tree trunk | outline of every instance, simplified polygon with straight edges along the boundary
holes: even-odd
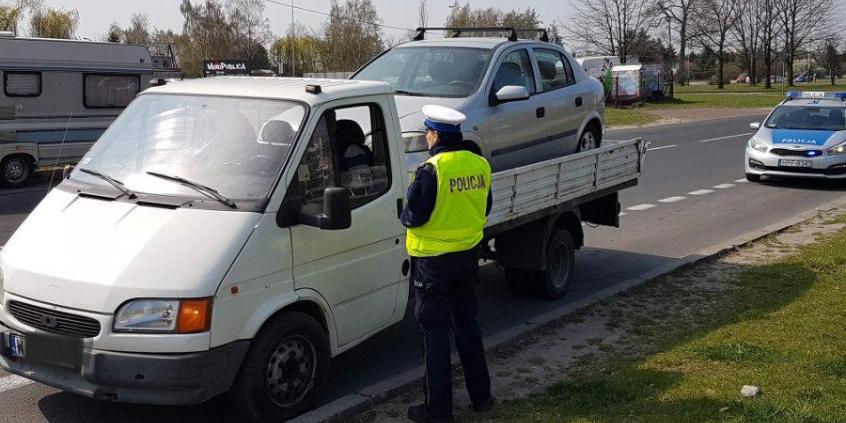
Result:
[[[752,53],[751,57],[751,61],[749,77],[749,84],[755,86],[753,85],[757,85],[757,64],[756,60],[755,53]]]
[[[790,86],[795,86],[794,81],[794,72],[793,68],[794,58],[794,53],[791,49],[788,53],[786,59],[785,65],[787,73],[787,81]]]
[[[686,22],[683,22],[680,27],[679,34],[680,39],[679,62],[680,63],[679,70],[682,74],[681,81],[683,82],[679,85],[685,85],[686,81],[688,64],[686,54]]]
[[[718,52],[718,89],[724,89],[724,55],[723,48],[724,47],[720,46]]]
[[[765,88],[769,89],[772,88],[771,80],[772,62],[772,53],[770,45],[766,46],[765,47],[764,61],[765,71]]]

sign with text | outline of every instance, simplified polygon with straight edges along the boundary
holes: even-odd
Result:
[[[234,75],[249,75],[249,68],[247,62],[244,60],[205,60],[203,63],[203,73],[205,77],[213,76]]]

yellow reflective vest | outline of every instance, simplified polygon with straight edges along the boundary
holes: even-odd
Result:
[[[491,169],[489,164],[483,157],[468,151],[444,151],[425,161],[434,167],[437,181],[437,190],[435,206],[428,222],[419,227],[407,229],[406,246],[409,256],[420,257],[429,257],[454,252],[470,250],[482,240],[486,219],[486,209],[491,180]]]

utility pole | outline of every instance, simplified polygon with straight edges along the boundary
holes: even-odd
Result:
[[[291,50],[292,52],[291,57],[291,61],[292,77],[295,77],[296,67],[296,42],[297,44],[296,36],[296,32],[294,10],[294,0],[291,0]]]

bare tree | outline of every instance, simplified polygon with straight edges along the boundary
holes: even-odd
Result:
[[[603,53],[618,56],[624,64],[633,40],[641,31],[650,27],[653,16],[650,12],[650,5],[647,0],[574,0],[574,7],[575,11],[572,23],[568,30],[570,38],[593,52]]]
[[[830,38],[825,41],[823,48],[823,62],[826,66],[829,72],[830,85],[834,86],[837,75],[840,70],[840,56],[838,55],[836,43],[834,39]]]
[[[739,48],[739,54],[740,58],[745,64],[750,85],[757,85],[757,61],[760,50],[760,43],[761,39],[759,35],[762,23],[761,0],[748,0],[741,2],[739,6],[737,23],[731,31]]]
[[[776,0],[776,4],[779,10],[779,16],[783,34],[785,67],[786,65],[788,83],[792,86],[794,73],[793,68],[794,59],[798,51],[807,44],[820,41],[829,35],[830,27],[835,9],[835,0]]]
[[[724,89],[724,73],[725,53],[728,35],[735,26],[738,19],[740,2],[745,0],[700,0],[693,20],[700,42],[706,47],[716,52],[718,63],[718,75],[717,83],[718,89]]]
[[[382,38],[379,25],[381,20],[376,9],[371,0],[346,0],[343,4],[339,4],[337,0],[332,0],[329,20],[323,29],[323,53],[326,69],[332,71],[351,71],[355,70],[381,51],[383,47]]]
[[[428,7],[427,0],[420,0],[418,8],[418,23],[417,21],[419,27],[424,27],[428,26]]]
[[[150,36],[149,21],[147,15],[139,13],[134,13],[130,18],[130,25],[124,30],[121,38],[123,43],[148,47],[150,46]]]
[[[228,11],[228,18],[229,22],[236,34],[234,54],[238,57],[251,61],[261,50],[258,46],[269,42],[273,35],[270,30],[268,18],[264,16],[265,4],[265,0],[227,0],[226,6]]]
[[[765,71],[765,88],[772,88],[772,70],[774,47],[774,43],[779,34],[778,20],[780,15],[776,7],[777,0],[760,0],[761,14],[760,28],[758,33],[763,51],[763,55]]]
[[[686,56],[687,44],[691,38],[690,27],[691,16],[699,0],[658,0],[655,5],[657,12],[670,21],[671,25],[675,26],[678,35],[679,43],[680,72],[685,72],[688,65]]]

